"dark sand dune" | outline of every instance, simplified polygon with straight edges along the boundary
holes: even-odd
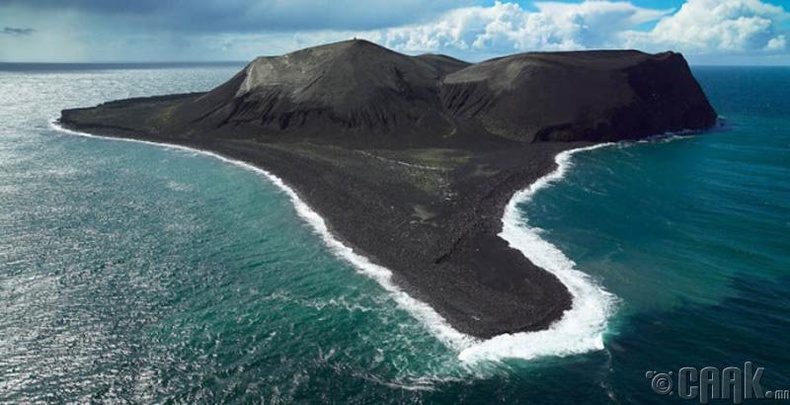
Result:
[[[207,93],[123,100],[85,109],[64,110],[60,122],[67,127],[100,135],[136,138],[206,149],[249,162],[281,176],[326,220],[336,237],[376,262],[393,270],[399,285],[434,308],[458,329],[478,337],[545,328],[571,306],[571,297],[563,285],[551,274],[533,265],[498,236],[503,208],[513,193],[555,168],[554,157],[560,151],[604,141],[636,139],[669,131],[706,129],[714,124],[717,117],[681,55],[674,53],[651,55],[635,51],[610,51],[518,54],[472,65],[443,55],[406,56],[365,41],[354,40],[305,49],[283,56],[258,58],[226,83]]]

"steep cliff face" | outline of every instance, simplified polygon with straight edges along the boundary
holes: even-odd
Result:
[[[442,55],[405,56],[364,41],[348,41],[298,51],[281,57],[258,58],[224,84],[209,92],[116,101],[95,107],[62,111],[61,122],[67,127],[98,134],[178,144],[209,150],[254,164],[282,178],[325,219],[332,232],[350,246],[393,271],[397,284],[432,306],[459,330],[484,339],[503,333],[546,329],[571,307],[571,296],[559,279],[537,267],[500,238],[502,211],[515,192],[555,169],[555,154],[579,145],[554,141],[603,141],[633,138],[683,129],[702,129],[714,124],[716,116],[681,55],[670,53],[652,55],[631,51],[520,54],[472,65]]]
[[[406,56],[360,39],[305,49],[281,56],[257,58],[224,84],[203,95],[186,97],[161,117],[155,110],[146,117],[140,106],[140,117],[129,118],[129,106],[124,103],[125,113],[118,115],[115,127],[133,128],[135,120],[147,123],[146,130],[152,129],[178,137],[215,137],[258,139],[264,141],[303,140],[358,147],[454,147],[473,148],[548,141],[610,141],[639,138],[671,131],[704,129],[715,124],[716,115],[681,54],[669,52],[653,55],[635,51],[601,51],[550,53],[525,53],[472,64],[441,55]],[[90,111],[106,126],[114,123],[112,103]],[[78,111],[64,112],[64,119],[87,120]]]
[[[635,51],[594,51],[596,52],[528,53],[484,62],[448,75],[440,85],[441,99],[445,108],[461,119],[480,122],[487,131],[498,136],[527,142],[544,141],[607,141],[636,138],[684,129],[702,129],[715,124],[716,115],[681,55],[674,53],[651,55]]]
[[[606,141],[637,138],[669,131],[707,128],[715,123],[716,115],[681,55],[670,52],[654,55],[633,51],[606,51],[520,54],[471,65],[442,55],[406,56],[365,41],[354,40],[306,49],[282,56],[258,58],[227,83],[179,109],[178,118],[193,125],[210,128],[238,127],[245,132],[284,136],[338,137],[341,141],[344,133],[351,137],[418,136],[422,141],[449,142],[452,137],[469,139],[501,138],[523,142],[556,141]]]

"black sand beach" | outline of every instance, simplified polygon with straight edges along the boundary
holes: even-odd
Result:
[[[498,236],[504,207],[514,194],[555,168],[554,156],[562,151],[603,142],[642,138],[671,131],[708,129],[717,117],[681,55],[674,53],[650,55],[634,51],[612,51],[520,54],[472,65],[441,55],[405,56],[367,42],[354,40],[312,48],[282,56],[256,59],[234,78],[210,92],[116,101],[91,108],[64,110],[59,122],[67,128],[94,134],[177,144],[215,152],[256,165],[282,178],[326,221],[335,237],[373,261],[392,270],[400,287],[429,304],[458,330],[480,338],[546,328],[571,306],[571,295],[555,276],[537,267]]]

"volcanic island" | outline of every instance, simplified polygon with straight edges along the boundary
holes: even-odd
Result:
[[[308,48],[280,56],[257,58],[227,82],[206,93],[193,93],[112,101],[95,107],[63,110],[59,121],[63,127],[92,134],[180,145],[208,151],[257,166],[281,178],[325,220],[333,236],[373,262],[392,270],[394,283],[414,297],[427,303],[459,331],[483,340],[500,334],[545,329],[573,305],[569,291],[554,275],[538,267],[499,236],[504,208],[514,194],[556,168],[555,156],[562,151],[608,142],[636,140],[671,132],[704,130],[715,125],[717,116],[681,54],[670,52],[651,54],[630,50],[522,53],[472,64],[439,54],[408,56],[361,39]]]

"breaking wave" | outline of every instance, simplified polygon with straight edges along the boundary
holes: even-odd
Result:
[[[574,153],[611,145],[605,144],[562,152],[556,156],[557,169],[533,183],[530,187],[515,194],[507,206],[502,220],[504,228],[499,235],[536,265],[554,274],[568,289],[573,299],[571,308],[564,313],[562,318],[551,325],[547,330],[501,335],[485,340],[480,340],[455,330],[446,320],[427,304],[410,296],[393,282],[391,271],[372,262],[332,236],[324,220],[303,201],[293,189],[272,173],[242,161],[231,159],[213,152],[178,145],[132,139],[100,136],[66,129],[53,120],[50,125],[56,130],[87,137],[142,143],[207,155],[260,174],[284,192],[291,200],[298,215],[310,225],[335,255],[351,264],[361,273],[373,279],[387,291],[400,306],[424,324],[440,340],[450,347],[459,352],[459,359],[465,363],[476,363],[480,361],[496,361],[507,358],[531,359],[544,356],[562,356],[603,349],[603,337],[609,317],[613,311],[616,298],[594,282],[589,276],[575,269],[575,263],[564,255],[558,248],[540,237],[539,230],[529,226],[519,213],[517,204],[529,201],[537,191],[562,178],[571,165],[571,158]]]

